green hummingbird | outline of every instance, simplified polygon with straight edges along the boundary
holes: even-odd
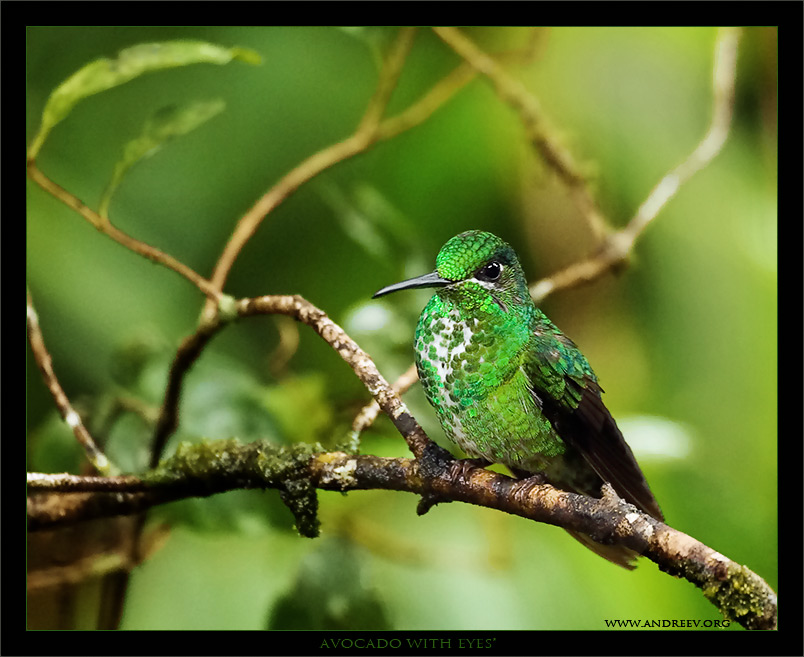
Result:
[[[562,490],[600,497],[602,484],[607,481],[621,497],[660,521],[664,517],[632,452],[603,401],[597,378],[581,351],[536,306],[529,293],[525,276],[512,247],[495,235],[481,231],[468,231],[451,238],[439,251],[434,272],[382,288],[373,297],[411,288],[432,288],[436,290],[418,320],[414,341],[417,371],[427,399],[436,412],[446,435],[469,455],[487,462],[505,464],[519,479],[536,475]],[[626,547],[598,544],[585,534],[569,533],[601,556],[628,569],[637,555]]]

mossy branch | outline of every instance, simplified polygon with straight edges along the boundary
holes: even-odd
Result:
[[[286,447],[261,441],[244,444],[232,439],[198,444],[181,443],[175,454],[141,477],[77,477],[73,475],[28,474],[28,523],[31,530],[61,526],[92,518],[134,514],[154,506],[189,497],[204,497],[225,491],[245,488],[276,489],[295,517],[298,531],[309,538],[318,534],[316,489],[339,491],[378,489],[402,491],[422,496],[418,511],[422,514],[438,503],[458,501],[490,508],[583,533],[605,544],[622,544],[655,562],[661,570],[694,583],[725,616],[749,629],[776,629],[777,595],[759,576],[691,537],[651,517],[622,500],[606,485],[601,499],[566,492],[530,479],[518,480],[474,466],[471,462],[457,460],[434,443],[428,441],[418,459],[392,458],[321,451],[320,445],[298,444]]]

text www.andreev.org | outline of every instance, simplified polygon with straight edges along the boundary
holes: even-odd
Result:
[[[652,620],[644,619],[603,619],[607,627],[620,629],[627,628],[636,628],[643,629],[648,628],[671,629],[675,628],[682,629],[727,628],[730,626],[731,620],[671,619]]]

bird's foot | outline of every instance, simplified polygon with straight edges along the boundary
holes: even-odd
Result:
[[[516,468],[510,467],[509,468],[516,478],[522,480],[529,480],[534,485],[540,485],[549,483],[543,472],[530,472]]]
[[[516,474],[519,480],[517,483],[518,494],[528,495],[533,489],[538,488],[549,483],[543,473],[527,473],[519,471]]]
[[[455,482],[466,481],[471,471],[477,468],[484,468],[492,462],[482,459],[452,459],[448,453],[444,452],[443,456],[450,457],[451,460],[442,460],[440,465],[446,467],[444,473],[451,481]],[[433,493],[425,493],[421,498],[417,507],[417,515],[423,515],[438,503],[445,501],[443,497]]]
[[[454,479],[466,479],[473,469],[484,468],[491,464],[490,461],[480,458],[473,458],[471,459],[463,459],[455,460],[451,466],[450,476]]]

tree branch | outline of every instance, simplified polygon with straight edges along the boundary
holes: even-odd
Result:
[[[355,452],[359,443],[359,437],[362,432],[373,424],[380,411],[379,404],[375,401],[372,402],[363,407],[353,420],[350,436],[351,440],[350,444],[355,444]],[[394,391],[400,396],[405,393],[408,389],[418,381],[418,375],[416,365],[412,364],[391,386]]]
[[[693,538],[653,518],[620,499],[609,485],[604,487],[602,499],[566,492],[532,479],[516,480],[455,459],[436,444],[428,442],[418,459],[392,458],[319,451],[321,446],[304,444],[282,447],[265,442],[242,444],[232,440],[181,445],[176,454],[142,477],[77,477],[70,475],[29,474],[28,525],[31,530],[64,525],[91,518],[133,514],[156,505],[188,497],[202,497],[239,488],[277,488],[294,515],[301,534],[311,536],[318,535],[315,489],[342,491],[377,489],[402,491],[422,495],[427,504],[420,504],[420,514],[439,502],[458,501],[493,509],[586,534],[602,543],[624,545],[656,563],[661,570],[694,583],[725,616],[750,629],[775,629],[777,596],[759,576]]]
[[[591,281],[626,262],[638,238],[685,182],[702,169],[720,152],[730,131],[736,81],[736,65],[741,28],[726,27],[719,29],[716,39],[713,72],[713,105],[711,122],[704,136],[685,160],[663,177],[640,206],[634,216],[624,228],[610,235],[601,245],[596,254],[532,285],[530,289],[532,296],[537,302],[556,290],[568,288]]]
[[[347,362],[381,408],[405,437],[413,454],[418,456],[422,451],[428,439],[405,405],[380,373],[371,359],[349,336],[322,311],[300,296],[268,296],[241,299],[232,304],[232,317],[242,317],[259,314],[272,314],[287,315],[312,328]],[[225,324],[221,318],[217,317],[203,322],[201,328],[182,342],[170,370],[164,403],[155,429],[152,451],[151,468],[157,464],[169,436],[175,430],[178,420],[178,406],[185,373],[195,361],[200,352]]]

